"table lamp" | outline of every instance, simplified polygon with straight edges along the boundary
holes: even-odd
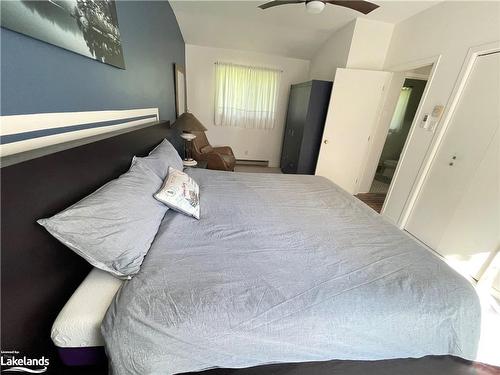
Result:
[[[196,138],[196,136],[190,132],[197,131],[205,131],[207,130],[201,123],[191,112],[186,112],[179,116],[173,125],[176,129],[182,130],[181,136],[184,140],[184,146],[185,156],[183,162],[183,166],[197,166],[197,160],[192,159],[192,140]]]

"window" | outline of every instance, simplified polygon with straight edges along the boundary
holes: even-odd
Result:
[[[389,132],[399,132],[403,126],[407,108],[411,94],[413,88],[407,87],[403,87],[400,94],[391,122],[389,128]]]
[[[246,66],[224,63],[216,63],[215,121],[215,125],[251,128],[256,128],[269,129],[274,127],[276,112],[277,100],[281,71],[272,69]]]

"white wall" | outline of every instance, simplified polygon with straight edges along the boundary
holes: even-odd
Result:
[[[337,68],[346,68],[351,44],[356,24],[356,21],[354,20],[333,34],[317,52],[311,61],[310,72],[311,79],[326,80],[333,80]]]
[[[499,271],[496,275],[495,279],[493,281],[492,285],[496,292],[496,295],[499,296],[500,296],[500,273]]]
[[[359,18],[356,21],[355,28],[347,62],[347,68],[358,69],[381,70],[383,69],[386,57],[389,47],[394,27],[394,25],[387,23]]]
[[[463,63],[470,47],[487,43],[500,39],[500,2],[491,2],[443,2],[408,19],[395,26],[385,64],[385,70],[398,70],[402,66],[435,57],[441,56],[440,60],[433,78],[429,85],[428,93],[422,104],[423,113],[430,113],[435,105],[441,104],[446,105],[449,100]],[[409,139],[405,154],[393,183],[393,189],[383,214],[396,223],[401,219],[400,214],[407,203],[408,196],[412,190],[422,164],[430,147],[434,134],[419,127],[415,127]]]
[[[337,31],[330,37],[324,45],[320,48],[311,61],[310,79],[333,80],[337,68],[347,68],[373,70],[382,70],[390,42],[392,33],[394,26],[387,23],[365,19],[358,18]]]
[[[228,145],[232,147],[237,159],[256,160],[268,160],[271,167],[279,167],[282,142],[290,85],[308,80],[309,61],[247,51],[224,49],[192,45],[186,44],[187,107],[208,128],[207,137],[212,145]],[[216,61],[228,62],[256,66],[262,66],[281,69],[282,73],[278,102],[277,119],[274,129],[251,129],[216,126],[214,122],[215,63]]]

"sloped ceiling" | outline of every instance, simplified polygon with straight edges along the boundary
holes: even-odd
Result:
[[[170,1],[186,43],[213,47],[254,51],[304,59],[310,59],[327,39],[337,30],[358,17],[396,24],[440,2],[441,1],[374,1],[381,7],[365,16],[355,11],[343,7],[327,5],[324,11],[320,14],[315,15],[307,13],[303,4],[291,4],[263,10],[257,6],[267,1]]]

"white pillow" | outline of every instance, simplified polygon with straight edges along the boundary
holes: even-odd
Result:
[[[200,219],[199,186],[189,175],[169,166],[167,176],[161,188],[154,196],[158,201],[163,203],[170,208],[189,216]]]

